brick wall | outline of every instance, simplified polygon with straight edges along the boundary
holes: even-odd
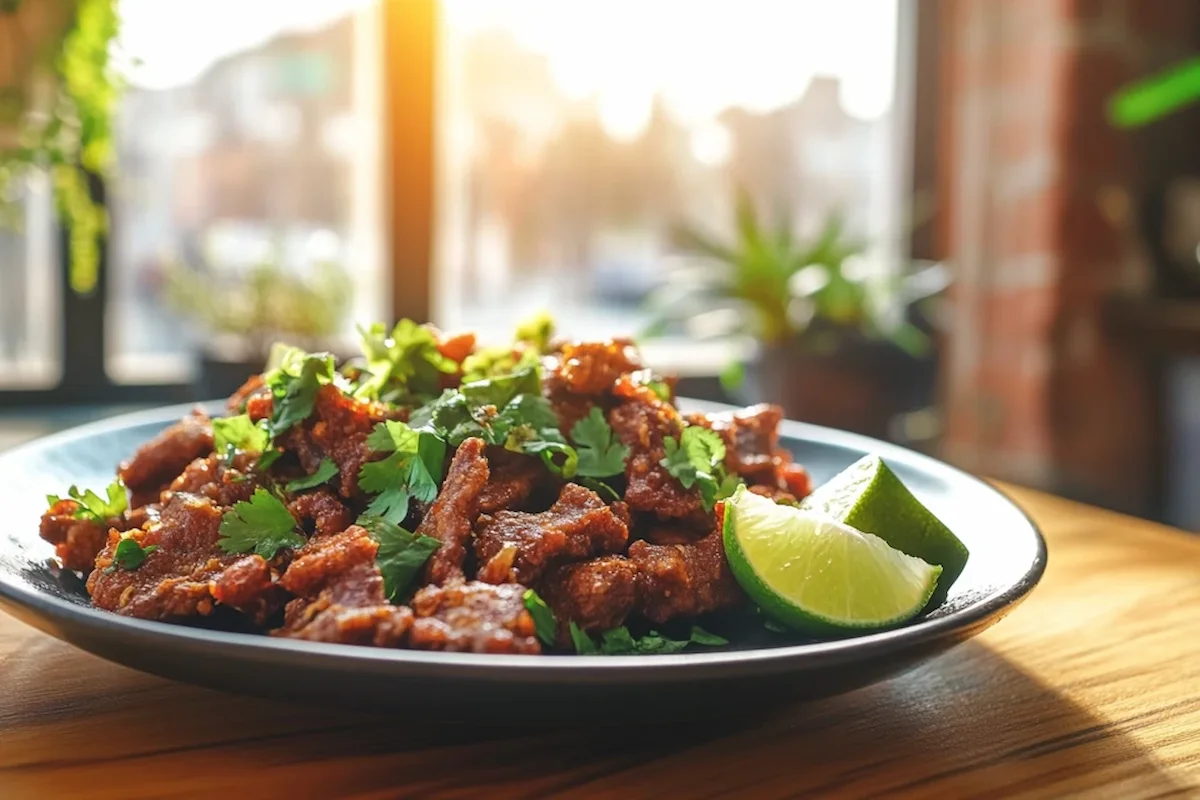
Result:
[[[1100,321],[1104,298],[1114,292],[1141,292],[1149,285],[1149,269],[1137,235],[1134,198],[1171,166],[1163,154],[1189,145],[1173,138],[1170,124],[1137,136],[1111,128],[1105,120],[1105,100],[1120,85],[1189,54],[1200,23],[1200,0],[944,0],[938,11],[943,46],[939,141],[944,250],[957,271],[942,390],[946,409],[945,456],[969,469],[1132,510],[1146,510],[1155,460],[1155,410],[1149,375],[1139,356],[1106,336]]]

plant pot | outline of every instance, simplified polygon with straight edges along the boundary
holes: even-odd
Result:
[[[843,337],[830,352],[815,352],[799,340],[761,348],[758,357],[747,365],[741,400],[748,403],[768,402],[780,405],[789,419],[851,431],[879,438],[887,438],[890,420],[905,410],[903,377],[909,357],[889,343],[858,337]]]

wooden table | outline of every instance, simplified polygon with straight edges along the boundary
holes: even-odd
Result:
[[[837,698],[788,709],[756,722],[559,732],[416,725],[401,719],[322,711],[195,688],[140,674],[94,658],[0,615],[0,798],[53,797],[479,796],[664,797],[778,797],[799,795],[952,797],[1048,796],[1131,797],[1200,796],[1200,538],[1025,490],[1009,490],[1043,527],[1051,549],[1045,580],[1025,604],[995,628],[905,676]]]

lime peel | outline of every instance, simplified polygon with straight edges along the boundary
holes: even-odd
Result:
[[[731,571],[747,594],[771,617],[790,628],[816,636],[889,628],[912,618],[925,607],[936,588],[942,569],[893,548],[880,538],[813,512],[779,504],[741,488],[725,505],[723,539]]]

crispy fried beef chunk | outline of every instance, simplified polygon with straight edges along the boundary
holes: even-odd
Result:
[[[563,344],[559,355],[556,373],[561,380],[561,386],[572,394],[593,396],[607,393],[621,376],[641,368],[640,358],[631,341],[626,338],[594,342],[572,342]]]
[[[688,415],[687,420],[690,424],[706,427],[720,434],[725,442],[727,452],[725,464],[728,471],[745,479],[748,484],[772,487],[799,499],[807,495],[812,489],[806,470],[792,462],[790,453],[778,446],[778,427],[783,418],[783,410],[777,405],[759,404],[741,410],[708,414],[700,413]]]
[[[517,584],[494,585],[478,582],[454,582],[444,586],[428,586],[417,593],[411,602],[415,616],[408,644],[414,649],[466,652],[536,654],[541,652],[532,617],[525,608],[523,598],[526,588]]]
[[[425,578],[429,583],[440,584],[464,577],[463,566],[466,553],[466,546],[479,513],[480,496],[489,479],[489,470],[483,439],[470,438],[463,441],[455,453],[438,496],[418,527],[416,533],[438,539],[443,544],[431,557],[425,566]]]
[[[580,485],[569,483],[563,487],[558,499],[549,510],[535,514],[507,511],[481,516],[476,526],[474,549],[481,566],[479,579],[494,583],[534,581],[551,564],[622,552],[628,537],[628,517],[622,503],[610,507],[594,492]]]
[[[620,626],[634,609],[637,598],[637,568],[632,562],[622,556],[607,556],[587,561],[555,567],[547,571],[539,586],[539,593],[553,611],[558,624],[558,642],[565,647],[570,643],[569,623],[573,621],[581,629],[590,633],[596,633]]]
[[[677,617],[689,617],[737,605],[743,601],[743,594],[729,569],[719,529],[693,544],[654,545],[640,540],[629,547],[628,556],[638,569],[638,610],[650,621],[661,624]]]
[[[639,538],[654,545],[692,544],[706,537],[709,533],[692,527],[680,525],[656,524],[649,526],[641,526],[637,532]]]
[[[614,390],[624,400],[608,414],[610,425],[623,444],[631,448],[626,468],[627,487],[624,499],[632,510],[655,513],[659,518],[683,518],[703,525],[707,516],[703,511],[698,490],[684,488],[660,463],[665,456],[664,440],[668,436],[679,438],[683,425],[678,412],[674,407],[658,398],[651,389],[622,379]]]
[[[115,549],[121,538],[119,531],[111,531],[105,549],[99,554],[87,584],[94,606],[128,616],[162,620],[210,614],[214,604],[214,586],[223,584],[229,596],[237,596],[244,604],[241,609],[256,617],[265,615],[266,598],[249,598],[247,591],[232,588],[233,578],[222,580],[222,573],[247,556],[223,553],[217,546],[222,510],[208,498],[177,492],[162,509],[160,519],[130,534],[143,548],[155,545],[159,548],[150,553],[138,568],[129,571],[119,566],[112,570]],[[249,567],[241,566],[236,574],[249,577],[262,588],[259,579]]]
[[[192,460],[162,494],[162,502],[169,502],[172,496],[179,493],[192,494],[208,498],[220,506],[229,506],[249,499],[261,482],[253,469],[253,457],[238,453],[230,464],[223,456],[214,453],[205,457]]]
[[[487,458],[490,478],[480,494],[479,502],[480,512],[489,514],[502,510],[522,510],[541,490],[552,488],[555,479],[538,457],[515,453],[502,447],[494,446],[487,448]]]
[[[341,532],[350,526],[354,519],[353,512],[345,505],[329,490],[323,488],[296,497],[288,506],[288,510],[300,523],[303,528],[316,534],[329,536]]]
[[[284,626],[271,633],[277,636],[327,642],[395,647],[403,643],[412,622],[412,613],[407,607],[391,605],[386,598],[383,579],[375,562],[378,545],[366,530],[358,526],[350,526],[343,531],[329,534],[318,534],[299,550],[280,581],[281,586],[300,596],[287,605]]]
[[[91,519],[81,519],[74,516],[80,507],[76,501],[64,498],[52,506],[42,515],[39,531],[40,537],[55,546],[56,554],[66,569],[86,571],[91,569],[97,554],[104,548],[110,528],[115,527],[119,521],[115,519],[102,522]]]
[[[339,467],[339,491],[343,497],[350,498],[358,494],[357,478],[361,466],[369,459],[370,453],[365,441],[376,424],[390,417],[382,405],[359,401],[342,393],[335,385],[325,385],[318,390],[314,406],[315,419],[309,432],[313,444]],[[304,464],[306,470],[312,471],[317,465]]]
[[[253,396],[265,396],[269,398],[271,394],[269,389],[266,385],[262,374],[255,374],[246,380],[228,399],[226,403],[226,409],[232,416],[244,413],[249,400]]]
[[[133,457],[120,466],[119,474],[127,487],[135,494],[135,506],[141,504],[137,499],[148,497],[152,500],[157,499],[157,492],[171,482],[194,460],[212,453],[214,445],[210,418],[198,409],[191,415],[163,431],[139,449]]]

